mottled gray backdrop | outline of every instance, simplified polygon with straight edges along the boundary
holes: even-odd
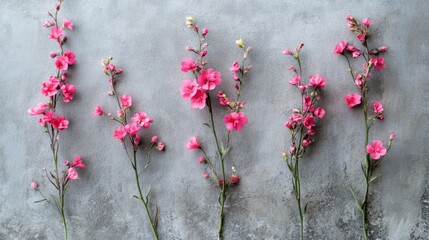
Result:
[[[112,55],[117,65],[124,68],[124,84],[119,84],[118,91],[134,96],[136,110],[147,111],[155,120],[145,137],[157,133],[166,143],[167,151],[154,157],[151,165],[142,175],[143,185],[153,187],[152,202],[156,202],[160,210],[159,232],[161,239],[215,239],[218,222],[217,191],[202,179],[202,166],[197,163],[198,153],[184,150],[189,136],[198,135],[205,144],[213,144],[212,136],[202,124],[209,117],[206,111],[193,110],[179,95],[180,81],[190,75],[180,72],[180,61],[190,54],[183,47],[197,44],[195,36],[185,25],[184,18],[190,14],[211,31],[208,36],[210,66],[222,72],[224,84],[218,88],[232,94],[232,82],[228,68],[242,54],[233,42],[240,37],[255,48],[249,60],[254,68],[243,91],[249,123],[240,134],[233,134],[234,148],[227,160],[227,167],[235,166],[242,180],[229,199],[226,209],[225,239],[298,239],[298,226],[289,174],[279,152],[289,143],[284,122],[291,109],[299,103],[299,94],[286,82],[293,76],[286,69],[293,60],[282,55],[282,49],[306,43],[302,54],[305,75],[320,74],[328,79],[322,102],[326,109],[326,116],[318,133],[318,140],[301,164],[303,200],[308,204],[305,227],[307,239],[361,239],[360,217],[348,189],[350,185],[362,193],[364,185],[360,165],[363,154],[363,122],[360,109],[348,110],[342,99],[344,95],[356,90],[349,78],[344,59],[332,54],[334,45],[342,39],[356,41],[347,28],[345,17],[349,14],[359,18],[368,17],[374,21],[372,46],[388,45],[389,51],[385,56],[388,68],[380,74],[375,74],[371,88],[371,100],[381,100],[384,105],[386,119],[372,128],[370,139],[387,139],[390,132],[397,133],[397,142],[376,173],[382,177],[373,185],[370,219],[373,239],[429,239],[429,187],[427,155],[429,95],[428,73],[429,1],[227,1],[165,1],[67,0],[63,5],[61,16],[72,20],[76,27],[69,35],[67,46],[77,54],[77,63],[69,72],[71,81],[77,88],[76,98],[69,104],[61,104],[58,111],[70,119],[70,128],[61,135],[61,161],[81,155],[88,167],[80,173],[80,179],[71,186],[66,200],[71,239],[153,239],[143,209],[138,201],[129,198],[136,190],[132,170],[117,140],[111,139],[114,123],[91,116],[95,105],[112,106],[114,100],[106,96],[109,87],[101,70],[100,60]],[[62,239],[62,227],[58,215],[52,206],[32,203],[39,198],[29,185],[33,179],[41,179],[41,167],[53,168],[47,139],[36,119],[26,113],[28,108],[45,99],[39,92],[41,84],[55,69],[49,53],[57,47],[48,37],[49,30],[41,26],[55,1],[0,0],[0,103],[2,111],[0,117],[0,239]],[[218,114],[218,129],[225,130]]]

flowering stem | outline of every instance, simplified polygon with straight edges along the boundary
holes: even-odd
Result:
[[[137,168],[136,153],[136,151],[133,151],[133,168],[135,175],[136,182],[139,193],[139,198],[141,201],[146,211],[147,216],[150,222],[151,228],[154,236],[156,240],[160,239],[158,237],[158,236],[156,228],[156,222],[155,224],[151,216],[148,206],[148,198],[143,197],[143,196],[139,180],[139,176]]]
[[[366,240],[368,239],[367,234],[367,209],[369,193],[369,187],[371,176],[371,168],[368,154],[366,154],[365,157],[365,166],[366,166],[364,174],[365,175],[366,187],[365,195],[364,199],[362,203],[362,228],[364,235],[364,239]],[[363,108],[363,113],[365,120],[365,146],[367,146],[369,141],[369,125],[368,121],[367,104],[366,94],[364,91],[362,95],[363,103],[364,107]]]
[[[294,193],[297,201],[297,205],[299,214],[300,222],[300,239],[302,240],[303,238],[303,215],[301,203],[301,198],[300,183],[299,164],[299,160],[296,156],[295,158],[295,164],[294,171],[293,175],[294,183],[293,183],[295,187],[293,188],[295,189]]]

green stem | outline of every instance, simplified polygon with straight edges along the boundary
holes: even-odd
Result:
[[[139,180],[139,176],[137,168],[136,153],[136,151],[133,152],[133,157],[134,163],[133,168],[135,175],[136,182],[139,193],[139,197],[146,211],[147,216],[150,222],[151,228],[154,236],[156,240],[159,240],[155,225],[152,218],[148,207],[148,203],[143,196]]]
[[[368,154],[365,155],[366,167],[365,172],[366,188],[365,195],[364,199],[362,203],[362,231],[363,229],[364,239],[366,240],[368,239],[367,232],[367,211],[369,192],[369,181],[371,178],[371,168],[369,159]],[[368,144],[369,140],[369,129],[368,116],[368,112],[367,101],[365,92],[364,91],[362,95],[363,103],[363,113],[365,120],[365,148]]]

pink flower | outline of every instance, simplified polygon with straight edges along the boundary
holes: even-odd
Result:
[[[182,81],[182,85],[180,88],[180,92],[183,98],[189,100],[195,95],[198,89],[198,84],[195,79],[194,81],[193,81],[186,79]]]
[[[293,126],[291,122],[286,122],[285,124],[285,128],[286,127],[290,129],[292,129]]]
[[[314,119],[314,117],[313,116],[309,114],[309,115],[306,116],[303,121],[303,125],[307,128],[312,128],[310,127],[315,126]]]
[[[164,143],[160,141],[160,143],[159,141],[157,147],[158,151],[163,151],[165,147],[165,144]]]
[[[74,180],[79,179],[78,176],[78,174],[76,170],[72,167],[68,169],[67,180],[71,180],[69,179]]]
[[[304,99],[303,100],[304,106],[308,107],[311,106],[312,103],[311,98],[312,97],[307,96],[302,98]]]
[[[134,139],[134,143],[137,147],[140,143],[141,139],[139,135],[135,135]]]
[[[365,19],[362,19],[362,23],[367,27],[368,27],[373,24],[373,22],[367,18],[363,18]]]
[[[61,88],[64,102],[68,102],[73,99],[73,95],[76,91],[76,89],[74,85],[70,84],[64,84],[66,85],[62,85]]]
[[[386,46],[382,46],[377,49],[377,50],[382,53],[387,52],[387,47]]]
[[[210,175],[206,172],[203,173],[203,178],[206,178],[206,180],[209,176]]]
[[[132,97],[126,94],[122,95],[124,96],[121,96],[120,100],[121,104],[121,107],[125,109],[131,107],[132,105]]]
[[[324,88],[325,87],[326,79],[318,75],[314,75],[310,76],[310,82],[309,86],[313,86],[321,88]]]
[[[218,85],[221,83],[221,74],[218,72],[217,72],[210,68],[211,69],[205,70],[204,70],[198,78],[198,82],[204,90],[212,90]]]
[[[292,55],[291,51],[289,49],[285,49],[283,52],[284,55]]]
[[[102,116],[104,112],[102,108],[98,105],[96,105],[95,110],[93,113],[94,116]]]
[[[235,61],[230,69],[231,72],[236,72],[234,73],[239,72],[240,68],[240,66],[238,62],[236,61]]]
[[[346,20],[351,21],[354,19],[353,16],[349,15],[346,17]]]
[[[198,138],[196,136],[192,136],[194,137],[191,137],[189,141],[186,145],[186,149],[190,150],[194,149],[198,149],[201,148],[198,142]]]
[[[230,176],[231,184],[237,184],[239,181],[239,176],[237,175],[232,175]]]
[[[57,57],[56,61],[55,59],[55,65],[56,67],[59,71],[63,71],[68,69],[68,58],[63,56],[59,56],[61,57]]]
[[[377,58],[372,58],[370,61],[371,65],[372,63],[376,69],[380,71],[384,69],[386,66],[384,59],[385,58],[379,57]]]
[[[371,143],[373,144],[369,144],[366,146],[366,150],[369,155],[370,153],[371,158],[376,160],[380,159],[380,157],[385,155],[387,151],[383,144],[380,140],[376,140]]]
[[[122,143],[127,133],[124,126],[120,126],[118,129],[114,130],[113,138],[119,139]]]
[[[335,46],[334,50],[334,54],[343,54],[344,50],[345,49],[347,45],[347,41],[345,40],[343,40]]]
[[[310,144],[311,146],[312,141],[308,139],[304,139],[302,142],[302,146],[305,147],[309,146]]]
[[[192,96],[190,100],[191,100],[191,107],[193,108],[197,108],[202,109],[206,106],[206,102],[207,94],[205,90],[201,89],[197,89],[197,91],[194,96]]]
[[[68,160],[67,159],[64,163],[65,166],[70,166],[70,161]]]
[[[294,66],[290,66],[287,68],[291,71],[296,72],[296,68]]]
[[[119,118],[123,117],[125,113],[124,112],[123,110],[119,110],[118,109],[117,114]]]
[[[224,91],[219,91],[217,95],[219,102],[219,104],[224,106],[228,105],[228,101],[230,101],[223,92]]]
[[[71,30],[73,29],[73,24],[70,20],[66,19],[63,19],[63,26]]]
[[[393,132],[390,136],[390,141],[394,140],[396,137],[396,136]]]
[[[86,166],[81,159],[79,155],[77,156],[76,156],[73,162],[72,167],[75,167],[84,169]]]
[[[314,115],[320,119],[323,119],[325,114],[325,110],[322,108],[319,107],[314,110]]]
[[[199,161],[200,164],[205,164],[206,162],[205,158],[202,156],[200,156],[198,161]]]
[[[76,55],[72,52],[73,51],[67,50],[63,55],[67,60],[68,65],[72,65],[76,63],[75,59]]]
[[[53,128],[56,129],[60,130],[64,130],[68,127],[69,121],[62,116],[57,116],[57,117],[51,120],[50,122]]]
[[[344,100],[347,104],[348,108],[352,108],[353,107],[360,104],[361,102],[361,96],[358,94],[348,94],[348,95],[344,97]]]
[[[373,109],[375,113],[382,113],[384,110],[382,105],[381,102],[377,101],[375,103],[374,101]]]
[[[361,52],[360,51],[356,51],[352,53],[352,57],[354,58],[358,58],[361,54]]]
[[[236,113],[238,112],[233,112],[226,116],[225,115],[224,121],[226,124],[226,128],[230,131],[234,130],[239,131],[242,129],[243,125],[247,124],[248,122],[248,120],[244,113],[242,112]]]
[[[133,124],[126,124],[124,128],[126,132],[133,136],[135,136],[141,128],[140,126],[135,123],[131,123]]]
[[[205,36],[207,35],[209,31],[208,30],[207,28],[203,28],[202,31],[202,35]]]
[[[43,114],[46,109],[47,109],[48,105],[49,104],[39,103],[38,103],[36,107],[28,109],[28,113],[33,116]]]
[[[300,83],[301,77],[299,75],[295,75],[295,77],[294,75],[291,81],[289,81],[289,84],[293,85],[297,85],[297,87]]]
[[[295,113],[289,118],[292,122],[297,123],[302,121],[302,115],[297,113]]]
[[[53,28],[52,26],[51,32],[49,36],[49,39],[53,39],[58,40],[63,36],[63,30],[62,28],[58,28],[54,26]]]
[[[58,92],[59,80],[56,78],[52,76],[51,76],[49,80],[45,81],[42,85],[41,92],[42,94],[49,97],[53,96]]]
[[[197,70],[197,66],[196,62],[194,62],[192,58],[188,57],[181,63],[181,70],[184,72],[193,71]]]
[[[43,117],[39,119],[39,123],[43,126],[44,126],[48,123],[50,123],[54,118],[54,112],[46,112],[44,116]]]
[[[144,128],[149,128],[151,123],[153,122],[153,119],[147,116],[148,115],[144,112],[137,112],[131,119],[132,122],[137,124],[143,127]]]
[[[158,135],[157,137],[156,135],[152,137],[151,140],[152,143],[156,143],[158,140]]]
[[[32,181],[31,183],[31,187],[33,190],[37,190],[38,188],[38,183],[36,181]]]

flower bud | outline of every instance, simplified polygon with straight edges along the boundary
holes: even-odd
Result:
[[[285,49],[283,52],[284,55],[292,55],[292,53],[289,49]]]
[[[397,136],[393,133],[391,133],[390,137],[390,141],[394,140],[396,137]]]
[[[152,137],[151,140],[152,143],[156,143],[158,140],[158,135],[157,137],[156,135]]]
[[[207,178],[205,179],[209,178],[209,174],[206,172],[203,173],[203,178]]]
[[[194,27],[195,21],[193,17],[192,16],[188,16],[187,18],[186,16],[186,24],[188,28],[190,28]]]
[[[202,31],[202,36],[206,36],[208,33],[209,32],[207,28],[203,28]]]
[[[51,58],[54,58],[58,55],[54,52],[51,52],[50,55]]]
[[[38,183],[36,181],[32,181],[31,184],[31,188],[34,190],[38,190]]]
[[[68,160],[64,162],[65,167],[66,166],[70,166],[70,161]]]
[[[241,39],[237,40],[235,41],[237,42],[235,42],[238,47],[243,48],[244,48],[244,44],[245,44],[243,40]]]
[[[111,96],[115,95],[114,91],[109,91],[108,90],[107,95]]]
[[[199,163],[201,164],[205,164],[206,162],[205,158],[202,156],[200,156],[199,159]]]
[[[116,74],[119,74],[123,73],[123,69],[121,68],[119,68],[116,72]]]

